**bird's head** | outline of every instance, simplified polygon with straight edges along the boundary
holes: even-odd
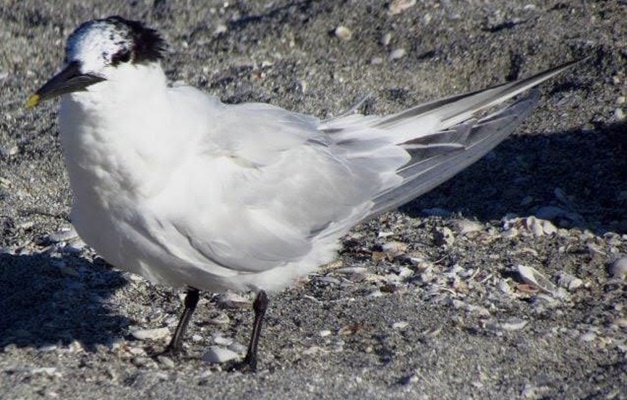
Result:
[[[112,16],[107,18],[88,21],[79,26],[69,37],[66,46],[66,65],[64,69],[52,78],[27,100],[27,107],[34,107],[42,101],[65,94],[85,90],[90,86],[107,80],[115,73],[116,69],[129,65],[147,64],[161,59],[165,48],[165,42],[155,30],[146,27],[138,21],[127,20],[118,16]]]

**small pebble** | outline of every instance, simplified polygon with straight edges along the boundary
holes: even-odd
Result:
[[[64,242],[78,237],[78,235],[74,228],[65,228],[49,234],[46,238],[49,242],[54,243]]]
[[[198,334],[193,334],[191,338],[192,341],[198,343],[203,341],[204,340],[202,336]]]
[[[2,148],[1,147],[0,152],[3,157],[11,157],[17,155],[19,151],[19,147],[17,146],[12,146],[8,148]]]
[[[222,313],[217,316],[208,320],[207,322],[211,324],[218,325],[222,325],[227,324],[230,322],[230,318],[227,314],[223,313]]]
[[[227,348],[232,351],[242,355],[246,353],[247,349],[247,346],[235,341],[233,341]]]
[[[390,60],[397,60],[405,56],[406,54],[406,50],[402,48],[399,48],[392,51],[389,56]]]
[[[143,348],[139,347],[129,347],[127,350],[129,353],[136,356],[141,355],[146,355],[146,351]]]
[[[379,65],[383,63],[384,61],[384,59],[380,57],[373,57],[370,62],[371,62],[372,65]]]
[[[330,330],[326,329],[325,330],[321,330],[319,333],[320,338],[321,337],[325,337],[330,335],[333,333]]]
[[[513,227],[510,228],[502,232],[501,236],[504,238],[514,238],[518,236],[519,234],[519,232],[517,228]]]
[[[528,321],[521,319],[517,318],[513,318],[505,322],[501,322],[499,325],[502,330],[507,331],[514,331],[523,329],[528,323]]]
[[[582,286],[584,281],[576,277],[564,272],[560,272],[558,275],[558,285],[570,291],[572,291]]]
[[[622,329],[627,329],[627,317],[619,317],[614,321],[614,325]]]
[[[464,235],[469,233],[476,232],[483,230],[483,226],[480,223],[466,219],[462,219],[454,221],[454,227],[458,234]]]
[[[345,342],[341,340],[339,340],[333,344],[331,348],[331,351],[337,353],[341,352],[344,350],[344,346]]]
[[[402,254],[407,250],[408,246],[406,243],[404,243],[396,241],[393,241],[386,243],[382,246],[382,250],[386,253],[391,254],[389,255],[396,256]]]
[[[313,346],[303,351],[302,354],[308,356],[315,355],[319,353],[328,353],[328,351],[320,347],[316,346]]]
[[[166,356],[162,355],[158,355],[160,356],[157,356],[157,360],[165,367],[171,369],[175,367],[175,365],[174,361],[170,358]]]
[[[392,324],[392,328],[395,329],[402,329],[406,328],[409,324],[410,323],[403,321],[399,321],[401,322],[396,322]]]
[[[597,336],[594,332],[588,332],[583,334],[579,337],[579,339],[580,341],[585,342],[589,342],[595,340]]]
[[[381,39],[380,42],[383,46],[387,46],[389,45],[391,41],[392,35],[390,32],[388,32],[384,34]]]
[[[399,269],[398,276],[402,278],[407,278],[412,277],[415,273],[413,269],[405,267],[402,267]]]
[[[147,329],[143,329],[137,330],[131,333],[133,337],[139,340],[155,340],[162,339],[170,335],[169,329],[164,327],[165,328]]]
[[[439,326],[432,327],[422,332],[422,334],[423,336],[432,338],[437,336],[442,332],[443,326],[444,325],[437,325]]]
[[[419,377],[417,373],[413,373],[413,374],[405,376],[400,379],[400,383],[404,385],[410,385],[415,383],[419,381]]]
[[[449,246],[453,244],[455,240],[454,234],[453,234],[452,230],[447,227],[436,228],[434,235],[434,241],[436,245],[441,246],[445,246],[445,245]]]
[[[509,294],[513,294],[513,291],[506,280],[502,279],[500,281],[499,279],[498,286],[499,290],[503,293]]]
[[[222,336],[218,336],[213,339],[213,340],[215,344],[223,346],[228,346],[233,343],[233,339],[224,337]]]
[[[537,237],[545,235],[544,234],[544,230],[541,221],[536,218],[532,216],[529,217],[525,219],[525,226],[533,235]]]
[[[627,257],[624,256],[617,259],[612,262],[609,268],[609,273],[613,278],[624,279],[627,275]]]
[[[335,30],[334,32],[335,36],[339,38],[340,40],[347,41],[351,39],[352,37],[352,31],[348,28],[344,26],[338,26]]]
[[[202,359],[205,362],[212,363],[216,364],[223,363],[239,358],[239,354],[231,350],[221,347],[216,346],[212,346],[203,354]]]
[[[223,24],[219,24],[216,28],[214,32],[214,35],[217,36],[227,32],[228,31],[228,27],[227,26]]]
[[[467,304],[465,308],[467,312],[478,314],[476,315],[487,317],[491,315],[489,310],[483,306],[479,306],[471,304]]]
[[[26,221],[17,225],[17,228],[24,230],[28,230],[30,229],[35,225],[33,221]]]
[[[553,297],[553,296],[543,293],[539,293],[537,294],[531,298],[531,303],[536,307],[541,308],[552,307],[556,305],[558,301],[558,300]]]
[[[546,220],[542,220],[541,223],[543,233],[550,236],[557,232],[557,229],[554,224],[550,221]]]
[[[57,350],[58,346],[54,344],[49,344],[40,347],[37,349],[41,352],[51,352]]]
[[[316,277],[317,281],[329,284],[335,285],[339,285],[341,282],[340,280],[329,276],[324,276],[322,277]]]
[[[252,303],[250,299],[231,292],[227,292],[216,296],[216,301],[217,305],[223,308],[231,309],[244,308],[250,307]]]
[[[388,14],[391,15],[395,15],[403,12],[416,4],[416,0],[394,0],[389,4],[388,9]]]
[[[63,249],[64,252],[80,252],[87,247],[87,244],[78,236],[69,240],[68,240],[66,245]]]
[[[554,293],[557,291],[557,287],[552,283],[542,274],[538,271],[533,268],[522,265],[518,265],[517,270],[523,282],[549,293]]]
[[[50,376],[52,376],[56,374],[57,368],[53,367],[39,367],[37,368],[33,368],[30,372],[33,374],[39,374],[41,373]]]
[[[521,392],[521,397],[525,399],[535,400],[538,399],[545,398],[547,393],[549,392],[550,388],[546,386],[539,386],[533,385],[529,383],[526,383],[523,388]]]
[[[67,350],[68,352],[73,353],[78,353],[86,351],[80,341],[74,340],[68,345]],[[115,345],[111,347],[115,348]]]
[[[148,365],[153,363],[153,361],[148,357],[142,356],[138,356],[133,358],[131,362],[137,367],[143,367],[148,366]]]

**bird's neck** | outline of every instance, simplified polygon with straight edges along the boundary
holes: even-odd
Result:
[[[116,193],[129,196],[147,196],[158,189],[159,175],[166,174],[162,169],[169,164],[176,145],[176,136],[168,130],[172,125],[170,118],[166,79],[161,67],[157,64],[152,65],[126,66],[104,81],[89,87],[87,91],[74,93],[63,97],[60,114],[60,137],[72,186],[75,193],[75,199],[86,196],[99,196],[103,193]]]
[[[149,113],[165,100],[165,94],[167,89],[166,78],[161,66],[157,63],[135,65],[124,64],[111,71],[104,81],[90,86],[84,91],[75,92],[69,95],[64,96],[62,103],[62,113],[64,108],[74,108],[74,112],[82,113],[87,118],[106,123],[123,116],[133,115],[138,116],[141,111]],[[159,118],[159,115],[153,115],[151,119]]]

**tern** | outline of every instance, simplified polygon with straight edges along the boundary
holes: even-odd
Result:
[[[111,265],[141,275],[154,283],[187,288],[183,313],[166,350],[179,351],[184,334],[199,299],[199,291],[254,291],[255,320],[246,356],[238,366],[243,370],[255,371],[261,326],[268,304],[268,292],[277,291],[336,258],[340,239],[356,224],[397,207],[429,191],[481,158],[510,135],[538,102],[539,92],[532,88],[581,61],[572,61],[527,78],[479,91],[432,101],[386,116],[347,114],[324,120],[261,103],[229,105],[191,86],[169,86],[160,62],[167,46],[159,33],[140,22],[115,16],[84,22],[68,37],[65,68],[27,99],[28,108],[43,101],[60,96],[60,139],[73,195],[71,220],[81,238]],[[528,90],[527,94],[496,110],[492,108]]]

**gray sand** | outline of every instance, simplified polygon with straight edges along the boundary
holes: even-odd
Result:
[[[8,0],[0,4],[0,251],[0,399],[174,399],[239,398],[498,399],[627,399],[625,278],[610,268],[613,261],[627,254],[627,142],[625,116],[627,37],[626,1],[422,1],[392,16],[384,1],[233,1],[163,1],[107,2]],[[142,279],[111,268],[79,241],[66,235],[71,197],[57,139],[57,101],[26,111],[24,100],[62,66],[65,38],[81,21],[113,14],[144,20],[162,32],[171,45],[164,64],[170,78],[196,85],[228,102],[260,101],[323,117],[338,115],[364,96],[370,96],[361,111],[380,115],[400,110],[418,102],[477,89],[531,74],[574,58],[591,55],[593,59],[543,85],[543,100],[529,120],[509,139],[481,161],[437,189],[397,211],[356,227],[346,239],[338,262],[273,297],[260,348],[260,371],[254,375],[226,372],[227,366],[202,361],[211,345],[246,344],[253,319],[246,297],[238,303],[205,292],[179,359],[148,357],[165,346],[168,337],[138,340],[132,333],[140,329],[174,328],[181,309],[180,292],[153,286]],[[519,266],[532,268],[547,279],[537,286],[521,277]],[[333,32],[340,25],[352,31],[350,40],[339,39]],[[387,45],[381,43],[385,33],[392,34]]]

